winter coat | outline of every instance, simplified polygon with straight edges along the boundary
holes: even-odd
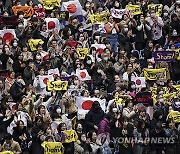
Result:
[[[77,112],[77,107],[75,101],[76,100],[70,99],[66,99],[68,98],[67,93],[68,92],[64,93],[64,96],[62,98],[62,102],[65,107],[65,111],[66,110],[65,112],[68,114],[71,114]]]
[[[0,135],[1,133],[0,137],[1,135],[0,140],[1,138],[1,137],[5,136],[3,135],[7,133],[7,128],[14,119],[14,116],[11,116],[8,120],[4,120],[4,117],[0,117]]]
[[[34,71],[32,71],[30,67],[26,67],[24,70],[24,75],[23,73],[24,79],[24,80],[26,84],[27,85],[31,84],[32,86],[33,82],[34,78],[35,78],[35,74]]]
[[[101,121],[99,124],[98,129],[98,134],[105,133],[110,133],[110,125],[109,127],[110,123],[107,118],[105,118],[102,120]]]
[[[21,147],[22,151],[28,151],[28,144],[31,140],[30,135],[25,126],[22,130],[21,130],[16,127],[14,127],[13,138],[13,139],[19,143]],[[26,135],[27,139],[24,141],[20,140],[19,137],[23,135],[23,136]]]
[[[95,124],[97,127],[104,116],[104,112],[100,107],[97,109],[91,109],[86,115],[85,120],[87,125],[88,131],[92,131],[95,130],[94,127]]]
[[[15,82],[14,83],[11,87],[10,90],[10,94],[12,97],[14,102],[17,102],[21,100],[21,98],[25,93],[22,92],[23,88],[24,88],[22,84]]]
[[[123,116],[126,116],[127,118],[131,118],[136,114],[135,111],[132,110],[132,111],[128,108],[124,108],[123,111]]]
[[[9,147],[9,143],[8,145],[6,142],[4,142],[3,147],[3,151],[11,151],[15,154],[21,154],[22,150],[21,152],[21,148],[18,142],[12,140],[12,142],[10,146]]]

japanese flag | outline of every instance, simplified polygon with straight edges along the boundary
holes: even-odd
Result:
[[[91,78],[88,73],[86,69],[80,70],[76,69],[76,76],[77,76],[79,80],[84,81],[91,80]]]
[[[146,87],[145,77],[133,77],[132,76],[131,81],[135,82],[137,88],[141,88],[140,87],[142,88]]]
[[[41,88],[45,88],[47,86],[47,82],[48,80],[53,81],[54,81],[54,79],[53,75],[43,75],[45,76],[41,76],[39,77],[40,85]]]
[[[53,69],[48,70],[48,75],[53,75],[55,77],[60,76],[59,69],[57,68]]]
[[[58,19],[56,18],[45,18],[46,24],[48,31],[51,31],[55,30],[56,32],[56,29],[59,33],[60,29],[60,24]]]
[[[101,54],[104,50],[106,47],[104,44],[93,44],[92,43],[91,48],[93,47],[97,49],[95,50]]]
[[[70,0],[72,1],[63,2],[62,4],[61,11],[68,11],[69,12],[69,16],[82,15],[82,7],[79,1],[80,0]]]
[[[1,36],[3,40],[3,44],[6,44],[10,45],[11,41],[15,38],[16,38],[15,30],[13,29],[6,29],[4,30],[0,30],[0,36]]]
[[[104,112],[105,110],[105,104],[106,100],[104,99],[102,100],[98,98],[94,98],[82,97],[76,97],[76,105],[78,108],[78,113],[83,119],[85,116],[91,108],[94,101],[98,101],[99,102],[101,107]]]

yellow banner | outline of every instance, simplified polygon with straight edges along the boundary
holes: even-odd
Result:
[[[126,100],[131,99],[131,96],[129,95],[123,95],[117,94],[119,95],[115,95],[115,101],[118,105],[123,104],[124,105]]]
[[[66,130],[65,132],[64,130],[65,136],[65,140],[61,141],[64,143],[67,143],[74,142],[78,140],[78,136],[75,130]]]
[[[45,42],[41,39],[29,39],[28,42],[29,42],[29,46],[31,50],[32,51],[38,50],[37,49],[37,45],[41,44],[41,45]]]
[[[0,152],[0,154],[15,154],[11,151],[2,151],[4,152]]]
[[[88,54],[88,48],[77,48],[76,50],[79,56],[79,59],[85,59]]]
[[[179,92],[180,90],[180,85],[173,85],[173,87],[177,89]]]
[[[43,7],[47,10],[51,10],[56,6],[60,7],[61,5],[61,0],[38,0],[42,5],[43,3]]]
[[[148,11],[152,9],[154,9],[157,16],[161,16],[162,12],[163,5],[161,4],[152,4],[148,5]]]
[[[64,148],[61,142],[48,142],[44,141],[41,145],[44,149],[44,154],[63,154],[64,152]]]
[[[31,17],[34,13],[34,9],[30,6],[13,6],[12,9],[15,15],[17,15],[18,12],[23,12],[25,17]]]
[[[178,123],[180,122],[180,112],[178,111],[171,111],[168,115],[166,120],[168,120],[172,119],[173,122]]]
[[[52,90],[58,91],[67,90],[68,85],[68,81],[63,81],[59,80],[57,81],[48,81],[47,84],[48,91],[54,91]]]
[[[148,80],[157,80],[157,75],[161,73],[163,74],[164,78],[165,81],[167,76],[166,73],[166,68],[156,69],[151,69],[145,68],[144,71],[144,75],[147,81]]]
[[[90,19],[92,24],[102,24],[107,22],[108,21],[108,17],[109,13],[107,12],[103,14],[94,14],[90,15],[89,19]]]
[[[126,5],[126,8],[124,9],[128,9],[133,15],[137,15],[142,14],[141,7],[140,5]]]

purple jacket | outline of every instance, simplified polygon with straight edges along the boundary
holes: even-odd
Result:
[[[98,126],[98,134],[105,133],[110,133],[110,128],[108,119],[104,118],[100,121],[100,122]]]

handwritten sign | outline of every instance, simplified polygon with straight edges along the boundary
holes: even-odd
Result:
[[[34,9],[30,6],[13,6],[12,9],[15,15],[17,15],[18,12],[24,12],[24,16],[27,17],[31,17],[34,13]]]
[[[154,9],[157,16],[161,16],[162,12],[163,5],[161,4],[151,4],[149,5],[148,6],[148,10]]]
[[[51,10],[56,6],[60,7],[61,3],[61,0],[38,0],[42,5],[43,3],[43,7],[47,10]]]
[[[124,9],[128,9],[133,15],[137,15],[142,14],[141,7],[140,5],[126,5],[126,8]]]
[[[92,24],[99,24],[106,23],[108,21],[108,17],[109,13],[107,11],[106,13],[102,14],[104,13],[100,14],[93,14],[89,16],[91,17],[89,17],[91,21]]]
[[[13,26],[18,24],[18,17],[16,16],[14,16],[2,17],[4,16],[0,17],[0,24],[9,25],[13,25]]]
[[[110,11],[112,16],[115,18],[123,19],[122,18],[122,16],[125,14],[129,14],[130,11],[126,9],[118,9],[112,8]]]
[[[123,104],[125,104],[126,100],[131,99],[132,99],[130,95],[123,95],[117,94],[119,95],[115,95],[115,101],[118,105]]]
[[[31,50],[32,51],[38,50],[37,49],[37,47],[40,43],[41,45],[45,42],[41,39],[29,39],[28,42],[29,42],[29,46]]]
[[[175,51],[155,51],[153,54],[154,60],[157,62],[174,62],[175,60]]]
[[[147,80],[157,80],[157,76],[158,74],[162,74],[164,78],[165,81],[167,76],[166,72],[166,68],[155,69],[151,69],[145,68],[144,71],[144,76],[146,79]]]
[[[64,148],[61,142],[48,142],[44,141],[41,145],[44,149],[44,154],[63,154],[64,152]]]
[[[79,56],[79,59],[85,59],[86,55],[87,57],[88,52],[88,48],[77,48],[76,50]]]
[[[58,91],[67,90],[68,85],[68,81],[63,81],[59,80],[57,81],[48,81],[47,84],[48,91],[54,91],[52,90]]]
[[[34,8],[34,16],[35,14],[37,18],[45,18],[45,14],[46,16],[44,8]]]
[[[65,140],[62,141],[62,143],[68,143],[77,141],[78,137],[78,136],[75,130],[67,130],[63,133],[65,133]]]
[[[151,92],[141,92],[137,93],[133,101],[135,104],[141,103],[145,106],[152,106],[153,105],[153,101],[151,96],[152,96]]]
[[[66,11],[60,11],[59,16],[60,19],[58,20],[68,20],[69,16],[68,12]]]
[[[171,120],[176,123],[179,123],[180,121],[180,112],[178,111],[171,111],[168,115],[166,120]]]

